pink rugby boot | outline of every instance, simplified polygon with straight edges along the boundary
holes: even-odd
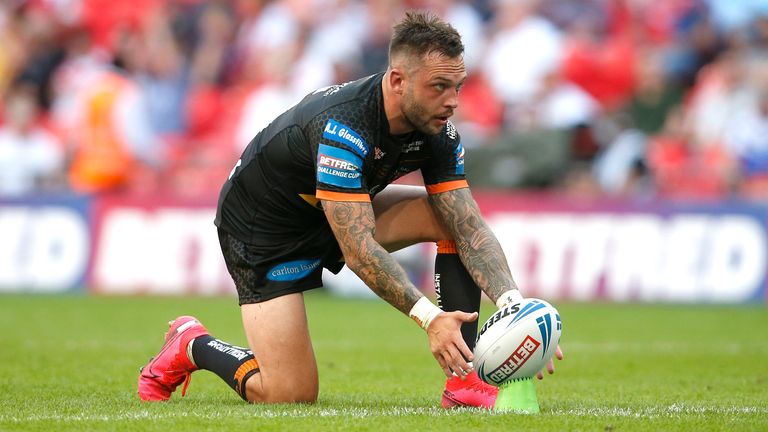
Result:
[[[146,401],[161,401],[168,400],[179,384],[185,383],[182,389],[182,396],[184,396],[192,374],[197,368],[189,359],[187,355],[187,347],[190,341],[197,337],[208,335],[206,328],[195,318],[191,316],[180,316],[169,323],[169,329],[165,336],[165,342],[158,354],[151,359],[148,364],[141,368],[138,383],[138,393],[141,400]]]
[[[482,381],[478,376],[476,371],[472,371],[463,381],[457,376],[452,377],[447,379],[444,391],[442,397],[442,407],[447,408],[460,407],[464,406],[469,407],[478,407],[488,409],[493,409],[498,392],[498,387],[492,386]]]

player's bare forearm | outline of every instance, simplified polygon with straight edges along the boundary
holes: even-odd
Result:
[[[460,258],[476,283],[494,302],[505,292],[511,289],[517,289],[505,256],[498,240],[481,216],[479,209],[468,188],[463,188],[429,196],[430,202],[454,238]]]
[[[361,278],[377,295],[402,312],[407,315],[413,306],[422,295],[409,280],[405,271],[379,243],[374,240],[375,224],[374,214],[370,203],[323,201],[324,212],[343,252],[347,266]]]

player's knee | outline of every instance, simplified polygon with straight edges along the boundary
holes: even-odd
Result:
[[[291,390],[288,394],[284,396],[280,402],[303,403],[315,403],[317,400],[319,391],[318,386],[315,385],[314,387],[310,386],[300,389],[295,389]]]
[[[318,389],[306,388],[286,388],[272,389],[252,399],[249,398],[249,402],[254,403],[266,403],[270,404],[275,403],[313,403],[317,401],[318,393]]]
[[[268,393],[269,398],[268,402],[273,403],[314,403],[317,399],[319,391],[319,385],[317,380],[308,380],[300,382],[285,382],[273,389]]]
[[[298,383],[285,380],[273,380],[265,384],[260,380],[249,379],[246,383],[246,399],[252,403],[312,403],[316,402],[319,391],[319,383],[316,379]]]

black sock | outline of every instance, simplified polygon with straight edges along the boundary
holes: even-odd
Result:
[[[435,287],[438,306],[445,311],[479,312],[481,296],[481,292],[465,268],[456,251],[455,242],[445,240],[437,242],[438,248],[435,263]],[[478,320],[473,322],[463,323],[461,330],[463,338],[470,350],[474,350],[478,326]]]
[[[225,342],[206,335],[194,339],[192,343],[192,358],[198,368],[208,370],[215,373],[239,394],[246,401],[245,384],[248,378],[259,372],[259,366],[252,352],[247,349],[231,345]]]

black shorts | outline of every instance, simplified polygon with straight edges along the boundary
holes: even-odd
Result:
[[[258,303],[285,295],[304,291],[322,286],[322,271],[324,267],[337,274],[343,266],[341,251],[330,229],[316,229],[276,242],[272,239],[262,245],[246,243],[224,230],[218,229],[219,241],[228,271],[233,279],[237,290],[240,305]]]

